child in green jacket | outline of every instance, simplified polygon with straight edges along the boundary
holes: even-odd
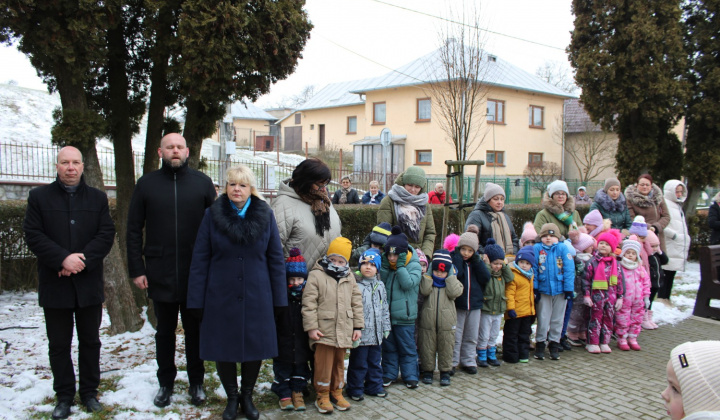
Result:
[[[485,253],[490,261],[487,265],[491,277],[484,289],[482,311],[478,336],[477,353],[479,367],[501,366],[496,356],[496,343],[499,333],[501,321],[506,309],[506,285],[514,280],[514,275],[511,269],[505,262],[505,251],[497,244],[493,238],[489,238],[485,246]]]

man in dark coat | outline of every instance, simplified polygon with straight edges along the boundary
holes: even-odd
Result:
[[[157,374],[160,388],[154,399],[154,404],[159,407],[166,407],[170,402],[177,370],[175,363],[175,334],[179,311],[185,333],[185,345],[191,402],[199,406],[206,398],[202,387],[204,379],[204,367],[199,355],[199,333],[202,310],[188,310],[186,304],[189,272],[195,239],[206,208],[214,202],[216,195],[212,180],[207,176],[188,167],[187,160],[189,153],[185,139],[176,132],[163,137],[158,152],[162,161],[162,168],[143,176],[138,180],[130,205],[127,223],[127,256],[130,276],[137,287],[148,290],[148,295],[152,299],[157,322],[156,342]],[[145,232],[145,242],[143,248],[143,228]]]
[[[39,304],[44,310],[54,388],[58,403],[52,414],[53,419],[67,419],[75,394],[75,376],[71,353],[74,321],[79,341],[79,395],[88,412],[102,411],[102,407],[97,399],[100,376],[100,343],[99,334],[104,299],[103,280],[103,259],[109,252],[114,242],[115,228],[109,213],[107,194],[86,184],[83,177],[83,161],[81,152],[73,147],[63,147],[57,155],[57,180],[51,184],[33,189],[30,193],[23,228],[28,246],[38,259],[39,288]]]

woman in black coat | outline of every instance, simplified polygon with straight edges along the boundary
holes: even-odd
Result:
[[[709,208],[708,215],[708,224],[711,230],[710,245],[720,245],[720,192],[713,197],[712,202]]]
[[[504,212],[505,198],[505,192],[499,185],[492,183],[487,183],[484,194],[478,201],[474,209],[470,214],[465,224],[465,231],[471,225],[475,225],[478,229],[479,246],[478,253],[484,254],[484,248],[489,238],[494,238],[496,243],[504,249],[506,255],[515,255],[519,249],[518,239],[511,220],[509,216]]]
[[[262,360],[278,356],[278,347],[274,317],[274,309],[287,306],[287,296],[283,250],[273,212],[257,190],[253,173],[245,165],[228,169],[225,191],[206,212],[198,232],[192,259],[188,289],[187,308],[204,308],[200,334],[200,357],[204,360],[216,361],[217,372],[228,397],[223,419],[235,419],[239,405],[247,418],[258,419],[259,413],[252,401],[252,394],[259,372]],[[236,362],[242,364],[242,381],[238,395]]]

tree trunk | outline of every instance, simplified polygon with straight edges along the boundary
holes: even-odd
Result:
[[[187,107],[186,112],[186,119],[183,131],[183,135],[186,140],[190,153],[188,163],[191,168],[197,169],[199,162],[203,138],[200,132],[200,126],[204,111],[204,107],[199,101],[188,99],[186,103]]]
[[[123,260],[117,238],[110,252],[104,262],[104,273],[105,277],[104,288],[106,299],[106,306],[111,322],[109,333],[113,335],[125,332],[132,332],[137,331],[143,326],[143,322],[128,281],[127,280],[127,270]]]
[[[683,205],[683,209],[685,214],[686,220],[688,221],[696,214],[697,208],[697,203],[700,198],[704,188],[697,187],[690,182],[688,182],[688,194],[686,199]]]

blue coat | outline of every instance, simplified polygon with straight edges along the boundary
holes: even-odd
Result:
[[[382,191],[378,191],[378,193],[376,197],[375,196],[375,201],[374,203],[370,203],[370,201],[372,197],[369,190],[363,195],[362,200],[362,204],[372,204],[379,205],[382,200],[385,196],[385,195]]]
[[[227,195],[222,195],[206,212],[199,229],[194,249],[189,278],[187,308],[204,308],[200,334],[200,356],[203,360],[233,362],[256,361],[278,356],[278,348],[273,308],[288,306],[283,250],[274,216],[268,204],[253,195],[244,220],[240,218],[232,208]]]
[[[463,286],[463,291],[461,295],[455,299],[455,305],[457,309],[466,310],[474,310],[483,308],[484,295],[483,291],[490,279],[490,274],[485,264],[476,252],[468,261],[463,260],[457,247],[451,254],[453,265],[457,270],[457,278]]]
[[[552,296],[574,291],[575,268],[574,259],[564,243],[560,242],[549,246],[537,242],[533,247],[536,261],[533,265],[534,277],[534,288],[543,294]]]

